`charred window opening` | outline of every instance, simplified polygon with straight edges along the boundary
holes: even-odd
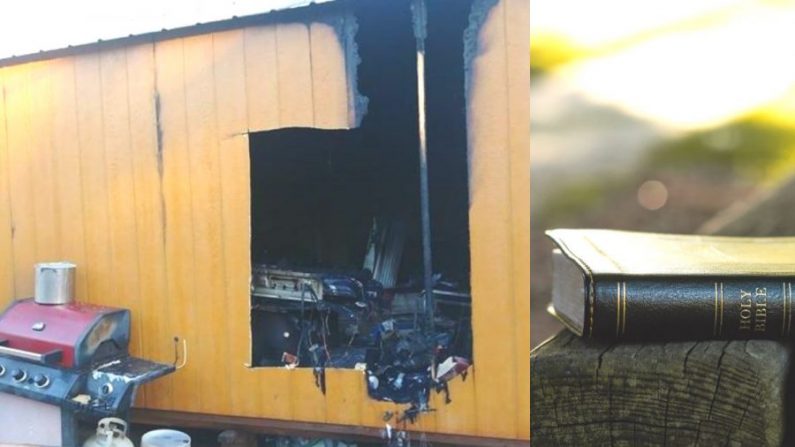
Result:
[[[356,40],[361,61],[358,71],[358,89],[369,98],[368,110],[360,128],[350,130],[284,129],[250,134],[252,243],[252,366],[315,367],[317,385],[324,389],[323,368],[360,368],[367,371],[369,395],[377,399],[418,403],[430,388],[439,386],[472,363],[471,300],[469,290],[468,168],[465,111],[463,36],[471,3],[467,1],[443,0],[429,2],[426,74],[429,188],[433,258],[435,320],[432,328],[420,324],[423,296],[417,113],[416,52],[409,2],[361,2],[353,4],[359,27]]]

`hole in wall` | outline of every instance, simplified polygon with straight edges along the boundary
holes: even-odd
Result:
[[[471,300],[469,290],[468,170],[464,86],[463,37],[471,1],[429,1],[426,77],[429,155],[429,188],[436,320],[431,328],[421,325],[423,300],[415,49],[409,2],[354,2],[359,28],[356,38],[361,61],[358,74],[359,90],[369,98],[368,112],[359,128],[347,130],[292,128],[250,133],[252,295],[251,299],[252,363],[254,367],[314,367],[318,387],[324,390],[324,368],[354,368],[366,371],[369,394],[376,399],[416,403],[434,385],[437,373],[458,374],[472,361]]]

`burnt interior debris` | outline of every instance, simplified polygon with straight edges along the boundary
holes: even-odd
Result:
[[[413,404],[408,419],[425,410],[430,389],[444,390],[446,381],[460,374],[472,363],[471,301],[469,290],[468,168],[465,111],[463,40],[471,1],[439,0],[428,2],[427,70],[426,74],[430,204],[435,308],[434,327],[420,324],[423,295],[418,154],[415,46],[409,2],[362,2],[352,3],[359,26],[356,40],[361,61],[358,72],[359,90],[370,99],[361,127],[352,130],[284,129],[250,134],[252,293],[251,299],[252,365],[256,367],[314,367],[316,384],[325,391],[325,367],[363,369],[371,398]]]

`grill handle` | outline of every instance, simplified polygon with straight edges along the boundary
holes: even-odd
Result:
[[[60,349],[53,350],[45,353],[39,353],[17,349],[6,346],[8,342],[5,340],[0,339],[0,354],[6,355],[31,361],[44,364],[52,364],[61,361],[63,356],[63,351]]]

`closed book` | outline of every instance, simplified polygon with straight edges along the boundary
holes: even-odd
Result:
[[[788,338],[792,333],[792,283],[795,279],[795,237],[755,238],[662,234],[605,230],[555,229],[546,232],[558,247],[553,252],[553,288],[550,312],[578,335],[607,339],[633,339],[638,340]]]

